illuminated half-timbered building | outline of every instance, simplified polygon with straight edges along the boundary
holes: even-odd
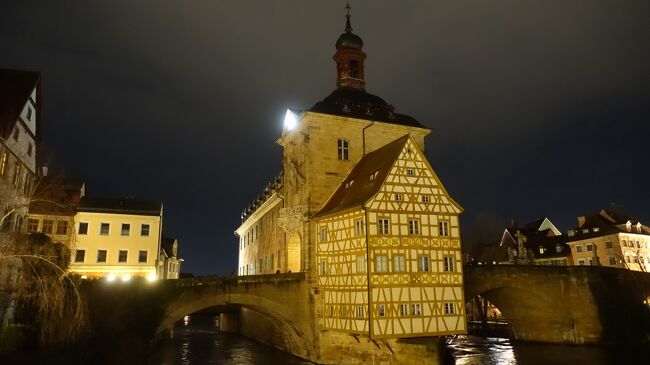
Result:
[[[371,338],[401,338],[465,333],[465,324],[459,219],[461,208],[448,194],[424,155],[424,139],[431,131],[411,116],[396,113],[392,105],[365,90],[364,62],[366,58],[361,38],[353,33],[348,13],[345,31],[336,42],[337,88],[328,96],[308,110],[287,110],[283,134],[276,142],[283,147],[283,171],[242,214],[242,223],[236,231],[239,241],[239,275],[267,274],[304,271],[314,294],[310,300],[314,304],[319,327],[323,333],[362,335]]]

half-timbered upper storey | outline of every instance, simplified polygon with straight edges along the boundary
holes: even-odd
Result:
[[[458,216],[462,209],[448,194],[413,138],[406,135],[362,157],[323,207],[314,218],[317,229],[319,281],[323,294],[323,314],[321,324],[323,328],[369,335],[375,338],[408,337],[461,333],[465,330],[459,224]]]

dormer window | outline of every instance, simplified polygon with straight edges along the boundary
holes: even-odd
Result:
[[[599,232],[600,228],[599,230],[599,227],[595,227],[594,229],[593,227],[593,232]]]
[[[557,246],[556,244],[556,251],[557,253],[561,253],[562,251],[562,246],[558,244]]]
[[[540,246],[539,248],[539,252],[540,254],[544,254],[545,250],[543,246]]]
[[[350,187],[354,182],[354,180],[349,180],[351,181],[346,182],[345,187],[346,189]]]
[[[374,181],[374,180],[378,174],[379,170],[375,171],[375,172],[370,174],[369,177],[369,181]]]

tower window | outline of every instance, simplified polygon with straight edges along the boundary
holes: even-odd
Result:
[[[360,78],[359,71],[359,65],[358,61],[354,60],[351,60],[349,64],[349,74],[351,78]]]
[[[349,160],[349,141],[344,139],[338,139],[338,160]]]

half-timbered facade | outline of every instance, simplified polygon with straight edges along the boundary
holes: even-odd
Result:
[[[375,338],[407,337],[464,333],[465,325],[459,226],[458,215],[462,210],[447,193],[414,140],[407,135],[363,157],[320,212],[315,217],[318,234],[319,285],[323,294],[322,328],[369,335]]]

